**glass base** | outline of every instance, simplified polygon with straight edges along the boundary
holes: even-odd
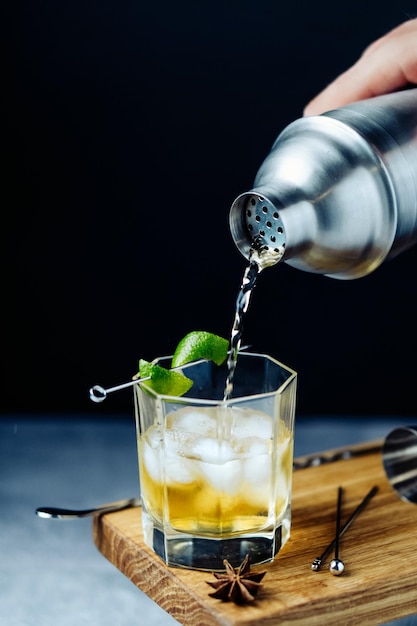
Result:
[[[291,510],[289,504],[278,526],[270,531],[266,530],[256,534],[250,533],[218,539],[198,536],[177,532],[170,529],[168,533],[158,526],[145,510],[142,511],[144,538],[146,545],[152,549],[167,565],[171,566],[208,571],[225,571],[224,562],[225,558],[235,568],[241,564],[246,555],[250,554],[250,564],[254,565],[271,562],[290,536]]]

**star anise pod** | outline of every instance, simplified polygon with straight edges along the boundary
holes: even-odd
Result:
[[[218,581],[212,582],[206,582],[217,591],[209,594],[210,597],[216,598],[225,601],[232,601],[238,604],[244,604],[253,601],[261,585],[260,583],[266,573],[267,572],[251,573],[250,570],[249,555],[248,553],[240,566],[235,570],[227,560],[222,561],[226,569],[226,574],[216,573],[213,574]]]

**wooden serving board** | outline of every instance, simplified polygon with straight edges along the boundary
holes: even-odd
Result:
[[[290,539],[271,564],[253,567],[253,571],[267,570],[255,603],[242,606],[210,598],[208,594],[212,591],[206,581],[215,580],[211,573],[168,567],[143,543],[140,507],[98,517],[93,524],[94,541],[100,552],[145,593],[184,626],[254,626],[291,625],[320,626],[324,624],[351,625],[377,625],[417,613],[417,506],[401,501],[390,486],[383,471],[380,452],[351,459],[295,471],[293,479],[293,519]],[[338,485],[344,488],[342,524],[346,520],[374,484],[380,489],[340,540],[340,558],[345,562],[345,572],[340,576],[332,576],[327,568],[332,553],[317,573],[311,570],[312,560],[321,554],[334,537]]]

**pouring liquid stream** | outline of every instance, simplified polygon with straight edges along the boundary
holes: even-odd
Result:
[[[224,401],[230,400],[233,392],[233,383],[235,371],[237,364],[238,355],[241,344],[243,329],[244,315],[248,308],[252,293],[256,285],[258,276],[260,269],[257,261],[251,261],[246,269],[242,280],[242,284],[237,297],[235,315],[231,331],[229,355],[227,361],[227,369],[228,373],[225,386],[224,395]]]
[[[235,315],[231,331],[229,355],[227,361],[227,369],[228,373],[225,385],[224,396],[223,400],[226,401],[231,399],[233,391],[233,383],[243,331],[244,316],[248,309],[252,294],[257,283],[259,273],[265,268],[276,264],[282,256],[283,250],[274,250],[266,246],[261,246],[257,239],[252,245],[249,263],[244,272],[241,286],[236,301]]]

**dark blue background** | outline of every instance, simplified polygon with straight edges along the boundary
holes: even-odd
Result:
[[[136,370],[137,359],[171,353],[180,338],[191,329],[203,329],[229,336],[234,304],[245,263],[232,242],[228,227],[228,209],[235,196],[251,187],[255,174],[277,134],[301,113],[305,103],[329,81],[355,61],[369,43],[414,14],[415,1],[356,0],[343,4],[326,2],[232,1],[155,2],[90,0],[28,2],[16,0],[2,5],[3,37],[2,118],[5,137],[2,192],[2,331],[0,412],[89,412],[99,415],[132,410],[131,393],[122,391],[98,407],[88,400],[88,388],[96,382],[107,386],[128,380]],[[416,414],[416,247],[364,278],[356,281],[339,281],[300,272],[282,264],[261,274],[245,326],[244,342],[271,354],[299,372],[298,411],[310,414]]]

